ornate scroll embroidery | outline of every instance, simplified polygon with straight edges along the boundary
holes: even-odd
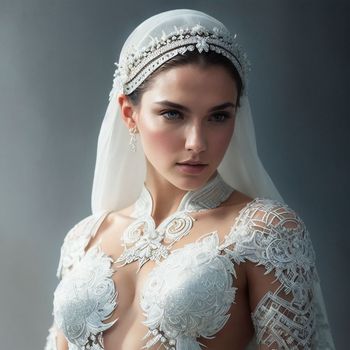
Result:
[[[132,215],[137,218],[132,224],[127,227],[122,236],[122,240],[124,248],[124,253],[115,261],[121,263],[120,267],[137,260],[139,264],[138,271],[147,261],[151,260],[159,262],[162,259],[167,257],[174,243],[175,243],[188,234],[192,228],[194,220],[188,213],[202,211],[210,208],[214,208],[227,199],[234,189],[226,184],[218,172],[215,177],[212,179],[199,190],[187,192],[182,199],[175,213],[166,218],[157,228],[151,215],[152,211],[153,203],[151,195],[145,186],[135,205],[135,209]],[[168,244],[163,245],[163,241]]]
[[[168,257],[152,270],[142,291],[140,304],[146,317],[145,323],[150,329],[146,337],[152,337],[144,348],[149,348],[159,341],[163,342],[169,349],[176,342],[186,343],[189,349],[198,348],[196,337],[201,336],[208,338],[214,335],[222,328],[229,318],[228,311],[234,300],[236,288],[232,287],[232,275],[235,275],[233,264],[226,255],[221,255],[218,249],[219,239],[215,232],[200,240],[174,251]]]
[[[317,281],[317,275],[315,269],[315,257],[308,231],[300,218],[286,205],[274,200],[260,199],[251,203],[250,207],[239,218],[231,233],[227,236],[222,248],[238,263],[248,260],[266,267],[266,274],[272,271],[276,278],[276,282],[280,284],[279,288],[273,293],[269,292],[263,297],[252,314],[252,318],[255,328],[258,343],[273,346],[279,349],[301,349],[310,348],[312,340],[315,334],[315,314],[313,302],[313,283]]]
[[[220,245],[217,233],[213,232],[196,242],[187,245],[172,252],[151,271],[141,292],[140,304],[145,316],[145,325],[149,328],[145,348],[149,348],[158,343],[165,349],[182,349],[201,350],[197,337],[212,337],[224,326],[229,317],[229,309],[234,301],[236,289],[233,285],[234,263],[239,263],[249,260],[266,268],[266,273],[273,272],[279,287],[277,290],[268,292],[260,301],[252,314],[258,342],[281,349],[297,349],[310,348],[310,344],[316,344],[315,325],[318,321],[315,312],[313,286],[317,280],[314,262],[314,254],[308,233],[303,223],[291,209],[277,201],[257,198],[244,207],[241,211],[224,243]],[[104,323],[116,307],[116,292],[112,278],[111,259],[97,248],[92,249],[69,271],[55,294],[56,322],[64,331],[69,341],[69,350],[77,350],[88,349],[99,350],[103,349],[102,332],[116,322]],[[317,344],[323,341],[321,336]],[[63,282],[67,283],[65,288]]]
[[[120,263],[123,266],[134,261],[138,261],[139,265],[138,271],[148,260],[158,261],[168,256],[169,250],[173,244],[189,233],[195,220],[189,215],[184,212],[177,212],[168,218],[156,229],[155,224],[151,216],[145,216],[131,224],[124,232],[122,238],[125,249],[123,253],[116,261]],[[167,246],[163,245],[162,241],[169,242]]]
[[[103,349],[102,336],[102,332],[112,326],[117,320],[106,323],[104,323],[111,315],[117,305],[116,301],[117,293],[112,276],[114,272],[111,267],[113,260],[102,252],[100,247],[96,246],[88,251],[82,260],[62,279],[55,292],[54,303],[54,311],[55,321],[58,326],[64,333],[69,342],[77,346],[77,349],[90,349],[99,350]],[[74,349],[73,345],[70,349]]]

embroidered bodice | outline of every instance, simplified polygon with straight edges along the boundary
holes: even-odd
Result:
[[[264,198],[255,198],[241,209],[225,239],[220,241],[217,231],[205,232],[199,240],[174,250],[167,249],[176,241],[189,232],[191,225],[191,212],[215,208],[234,191],[219,176],[198,191],[186,193],[175,214],[166,219],[156,230],[150,216],[153,201],[145,187],[136,203],[133,215],[136,219],[123,233],[124,254],[115,261],[104,253],[98,244],[85,253],[85,248],[108,213],[99,213],[84,219],[69,232],[62,247],[58,275],[62,279],[55,292],[54,303],[55,325],[62,330],[69,342],[69,350],[104,349],[103,332],[119,321],[106,322],[118,304],[118,289],[111,277],[124,265],[143,258],[141,265],[149,260],[154,260],[158,263],[149,274],[139,297],[140,306],[145,316],[144,323],[148,329],[145,348],[150,349],[156,344],[162,344],[164,349],[181,350],[201,350],[198,337],[211,338],[222,329],[230,317],[229,311],[236,294],[235,280],[236,276],[235,266],[249,261],[265,267],[266,273],[273,272],[277,285],[264,295],[251,315],[255,330],[255,343],[275,346],[279,349],[334,349],[331,338],[317,330],[328,330],[328,324],[315,297],[318,292],[318,280],[315,265],[315,256],[307,229],[296,213],[285,204],[275,200]],[[46,350],[56,350],[52,327],[46,346]],[[163,245],[162,240],[170,244]]]

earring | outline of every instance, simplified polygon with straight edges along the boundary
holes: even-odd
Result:
[[[137,140],[136,135],[137,131],[137,127],[134,127],[129,129],[130,140],[129,143],[129,150],[132,152],[136,152],[136,145]]]

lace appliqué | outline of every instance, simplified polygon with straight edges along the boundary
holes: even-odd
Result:
[[[62,279],[54,294],[54,311],[55,321],[58,326],[64,333],[70,344],[70,350],[81,349],[88,349],[99,350],[103,349],[102,332],[112,326],[117,320],[109,322],[105,322],[111,315],[117,305],[116,299],[117,293],[112,276],[115,271],[111,268],[113,260],[104,253],[98,245],[89,250],[81,261],[75,265],[73,269]]]
[[[315,336],[315,324],[326,327],[327,321],[322,318],[323,312],[315,302],[313,286],[317,284],[317,276],[314,264],[315,257],[307,230],[295,213],[284,204],[274,200],[256,198],[241,210],[229,234],[220,246],[217,232],[208,233],[204,238],[169,253],[166,259],[157,262],[157,266],[151,271],[141,292],[140,304],[145,316],[145,324],[149,329],[145,348],[149,349],[158,343],[166,349],[201,350],[197,337],[211,338],[224,327],[229,317],[229,309],[234,301],[236,289],[233,285],[235,275],[234,264],[248,260],[265,267],[266,273],[273,272],[276,278],[273,290],[264,295],[252,314],[258,343],[265,344],[280,349],[297,349],[318,348],[315,344],[322,344],[322,349],[335,349],[324,345],[330,343],[323,335]],[[73,258],[64,260],[67,273],[55,293],[54,307],[56,323],[64,332],[69,342],[69,350],[77,350],[88,349],[99,350],[103,349],[103,331],[111,327],[116,321],[104,323],[111,315],[116,306],[117,293],[112,278],[112,259],[103,253],[98,246],[91,249],[80,259],[80,253],[95,229],[91,222],[89,235],[86,231],[75,250],[70,253]],[[197,192],[194,200],[185,199],[179,209],[200,209],[201,198],[207,204],[206,194]],[[144,209],[152,203],[145,201],[142,206],[142,195],[136,209],[137,215],[144,215]],[[220,202],[220,196],[209,193],[210,198]],[[69,261],[76,261],[72,269]],[[71,235],[75,238],[79,238],[78,234]]]
[[[274,293],[268,292],[261,300],[252,314],[252,318],[255,328],[257,343],[269,346],[277,346],[278,349],[310,349],[315,329],[315,323],[313,306],[311,302],[300,304],[293,301],[289,301],[278,296],[278,292]]]
[[[150,260],[159,262],[161,259],[165,259],[169,255],[169,251],[175,243],[185,236],[189,234],[195,220],[189,213],[194,212],[199,212],[210,208],[214,208],[227,199],[234,189],[226,184],[218,172],[217,175],[202,188],[197,191],[189,191],[182,199],[176,212],[164,220],[157,228],[151,215],[152,211],[153,203],[151,195],[145,186],[135,205],[135,209],[132,216],[139,218],[126,228],[122,235],[122,244],[124,247],[124,253],[115,261],[122,266],[137,261],[139,265],[138,270],[147,262]]]
[[[168,257],[152,270],[142,291],[140,304],[146,317],[145,325],[150,329],[146,337],[151,337],[144,348],[148,349],[158,342],[163,343],[166,349],[171,349],[182,348],[179,344],[185,344],[187,349],[200,349],[196,338],[200,336],[210,338],[224,326],[229,317],[228,311],[234,300],[236,288],[232,286],[233,278],[235,274],[233,263],[226,255],[221,255],[218,249],[219,241],[218,235],[214,232],[194,243],[173,251]]]
[[[138,270],[149,260],[158,261],[168,256],[169,250],[173,244],[188,234],[192,228],[194,219],[185,213],[179,213],[177,212],[164,222],[156,229],[154,221],[150,216],[146,216],[136,221],[125,230],[122,236],[122,241],[125,248],[124,252],[116,261],[123,266],[134,261],[138,261],[139,265]],[[166,246],[162,244],[163,241],[170,244]]]
[[[317,274],[315,268],[315,255],[308,232],[304,224],[294,211],[290,209],[287,205],[275,200],[265,199],[256,199],[239,218],[231,233],[227,236],[223,248],[238,263],[249,260],[266,268],[266,274],[272,271],[276,278],[275,282],[281,284],[274,293],[269,291],[261,300],[252,314],[252,318],[255,328],[258,343],[273,346],[279,349],[301,349],[310,348],[312,340],[315,334],[315,312],[313,302],[313,285],[317,280]]]

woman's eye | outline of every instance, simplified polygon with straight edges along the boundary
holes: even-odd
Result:
[[[161,114],[165,119],[170,120],[175,120],[180,119],[181,114],[178,111],[174,110],[169,110],[171,111],[166,111],[161,113]]]
[[[210,118],[210,120],[211,120],[215,122],[225,122],[229,117],[230,119],[230,115],[227,113],[219,113],[214,115],[213,114]]]

